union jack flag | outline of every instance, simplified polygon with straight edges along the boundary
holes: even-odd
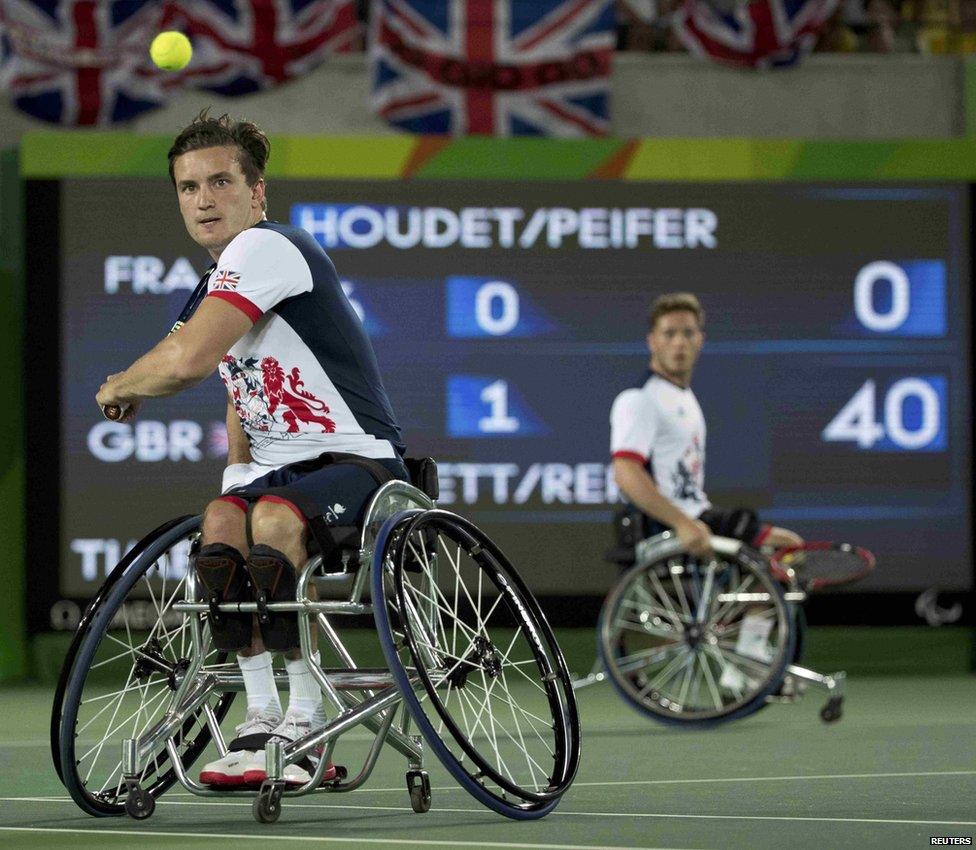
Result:
[[[232,291],[236,290],[240,282],[241,273],[227,270],[221,270],[215,279],[213,285],[213,290]]]
[[[361,35],[355,0],[175,0],[169,3],[165,26],[183,31],[191,39],[194,49],[193,59],[181,77],[184,84],[228,96],[247,94],[286,82],[310,71],[329,54],[349,51],[355,48]]]
[[[574,136],[605,135],[609,129],[609,82],[615,38],[613,0],[373,0],[370,45],[372,62],[374,110],[389,123],[408,132],[449,134]]]
[[[684,6],[675,13],[673,20],[674,32],[689,51],[699,56],[737,67],[754,68],[775,68],[792,66],[811,51],[816,43],[821,30],[838,5],[838,0],[733,0],[723,3],[716,0],[685,0]]]
[[[146,49],[159,27],[163,12],[162,4],[148,0],[3,0],[0,4],[0,28],[2,32],[0,88],[5,89],[19,109],[43,121],[72,125],[105,125],[127,120],[166,101],[166,92],[159,73],[152,68]]]

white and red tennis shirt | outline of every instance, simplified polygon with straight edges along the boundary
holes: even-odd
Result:
[[[263,221],[237,235],[221,254],[208,282],[208,297],[220,298],[238,308],[254,322],[253,327],[232,347],[219,364],[219,373],[246,433],[254,462],[224,476],[224,488],[241,485],[275,468],[330,452],[345,452],[372,458],[393,458],[403,451],[400,430],[379,373],[375,354],[361,322],[343,292],[332,261],[310,235],[299,228]]]
[[[687,515],[696,518],[711,505],[704,492],[704,476],[706,425],[699,403],[691,389],[681,387],[653,372],[649,372],[640,387],[625,390],[616,397],[611,410],[611,456],[630,458],[645,466],[661,493]]]

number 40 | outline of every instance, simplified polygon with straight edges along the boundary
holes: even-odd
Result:
[[[856,442],[860,448],[868,449],[887,436],[899,448],[910,450],[923,448],[935,439],[940,429],[940,404],[938,394],[929,383],[919,378],[906,378],[893,383],[884,398],[883,422],[876,421],[876,384],[868,379],[822,431],[822,440],[830,442]],[[909,430],[904,422],[904,402],[911,397],[917,398],[921,407],[921,421],[917,428]]]

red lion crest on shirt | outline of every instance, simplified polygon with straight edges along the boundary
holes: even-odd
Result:
[[[279,406],[286,408],[281,417],[289,427],[287,433],[296,433],[300,431],[299,422],[320,424],[324,433],[333,433],[336,429],[335,422],[323,414],[330,413],[330,408],[320,399],[306,391],[297,365],[287,375],[277,359],[269,356],[262,359],[260,363],[264,393],[268,403],[268,413],[273,415]]]

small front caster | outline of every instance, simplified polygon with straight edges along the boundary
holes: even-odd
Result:
[[[423,770],[409,770],[406,775],[406,779],[412,808],[415,813],[427,813],[431,806],[431,789],[428,773]]]
[[[155,807],[155,801],[151,794],[140,786],[136,781],[129,785],[125,803],[125,810],[127,815],[132,818],[138,820],[143,820],[148,818],[153,814]]]
[[[252,810],[255,820],[260,823],[273,823],[277,821],[281,813],[281,801],[284,788],[283,783],[277,783],[272,780],[265,780],[262,784],[258,793],[252,805]]]
[[[820,712],[821,719],[826,723],[831,723],[835,722],[841,718],[843,713],[842,708],[843,700],[843,696],[832,696],[822,708]]]

